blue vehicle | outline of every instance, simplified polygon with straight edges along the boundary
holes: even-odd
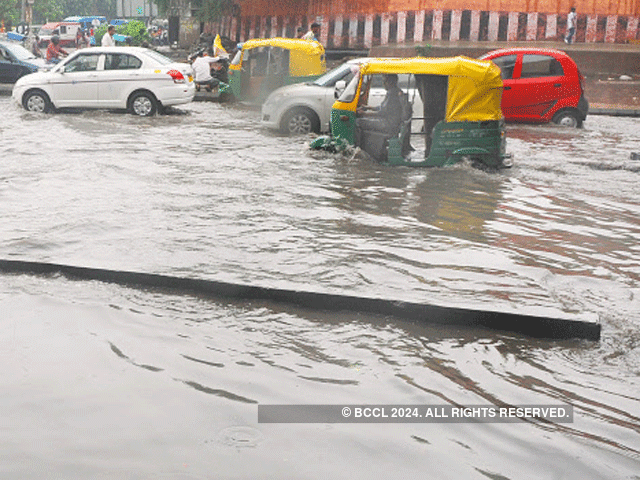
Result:
[[[68,17],[63,20],[66,22],[76,22],[80,23],[82,27],[85,31],[89,29],[93,26],[93,27],[97,27],[107,22],[106,16],[86,16],[82,17],[78,16],[71,16],[73,17]],[[99,22],[99,24],[95,23]]]
[[[0,83],[14,83],[21,77],[27,74],[35,72],[40,68],[45,67],[45,61],[41,58],[36,58],[33,54],[17,43],[9,42],[0,42]]]
[[[120,26],[118,25],[123,25],[129,23],[129,20],[123,19],[113,19],[108,23],[111,25]]]

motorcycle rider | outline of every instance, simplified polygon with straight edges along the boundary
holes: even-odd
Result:
[[[53,35],[50,42],[46,52],[46,57],[47,63],[55,64],[60,62],[63,56],[69,55],[67,51],[61,48],[60,43],[60,39],[58,35]]]
[[[219,57],[213,57],[209,56],[210,51],[200,52],[200,55],[193,61],[192,66],[195,76],[196,90],[199,91],[201,86],[204,86],[208,92],[212,91],[213,87],[217,86],[220,82],[218,79],[212,77],[211,73],[211,69],[214,68],[219,61]]]

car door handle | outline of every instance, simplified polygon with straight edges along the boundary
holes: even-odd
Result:
[[[561,83],[558,83],[554,84],[554,87],[558,88],[561,87]]]
[[[513,87],[507,86],[503,87],[504,90],[509,90]]]

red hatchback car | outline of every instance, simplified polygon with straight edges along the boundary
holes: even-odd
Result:
[[[552,121],[557,124],[573,127],[581,127],[587,115],[589,106],[584,94],[584,78],[573,60],[563,51],[552,49],[526,48],[511,48],[492,51],[479,58],[493,61],[501,69],[504,88],[501,106],[506,121],[519,122],[535,122],[539,123]]]

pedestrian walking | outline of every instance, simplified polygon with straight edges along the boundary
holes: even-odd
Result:
[[[107,32],[108,33],[105,33],[102,39],[101,44],[103,47],[106,46],[108,47],[112,46],[116,46],[116,42],[113,36],[115,34],[115,30],[116,30],[114,25],[109,25]]]
[[[573,38],[575,34],[577,21],[576,8],[571,6],[569,13],[567,17],[567,30],[568,34],[565,38],[565,43],[569,44],[573,44]]]

